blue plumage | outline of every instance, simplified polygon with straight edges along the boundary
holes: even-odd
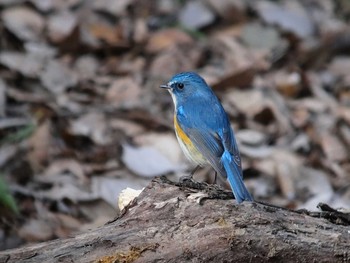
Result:
[[[207,163],[211,165],[221,176],[228,179],[233,192],[238,203],[245,201],[253,201],[253,199],[244,185],[243,180],[240,155],[234,135],[227,115],[220,102],[212,90],[198,74],[191,72],[186,72],[175,75],[166,85],[160,86],[169,90],[174,101],[175,107],[175,126],[178,139],[187,156],[193,161],[200,165]],[[200,159],[198,155],[202,156]]]

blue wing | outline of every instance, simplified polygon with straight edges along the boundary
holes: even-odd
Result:
[[[185,110],[182,106],[178,108],[177,116],[182,129],[191,140],[195,146],[203,155],[217,172],[223,177],[228,179],[234,194],[239,203],[245,200],[249,201],[253,200],[243,182],[240,156],[235,138],[226,113],[215,95],[210,103],[205,103],[201,102],[197,103],[194,100]],[[212,107],[208,107],[207,105],[212,105]]]

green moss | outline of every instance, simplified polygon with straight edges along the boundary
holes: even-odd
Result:
[[[0,205],[1,207],[5,207],[5,209],[9,209],[12,212],[16,214],[20,213],[19,212],[17,205],[14,199],[10,193],[9,193],[7,185],[3,179],[1,173],[0,176]]]

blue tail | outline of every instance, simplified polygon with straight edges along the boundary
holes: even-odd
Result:
[[[236,200],[237,200],[238,204],[244,201],[253,201],[253,199],[244,184],[241,172],[241,168],[238,166],[236,164],[233,160],[231,154],[227,151],[225,151],[221,157],[221,161],[223,165],[227,175],[227,178],[229,182]]]

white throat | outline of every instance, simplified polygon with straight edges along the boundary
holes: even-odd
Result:
[[[168,90],[171,95],[175,108],[175,112],[177,108],[177,102],[176,97],[173,92],[169,89],[170,90]]]

